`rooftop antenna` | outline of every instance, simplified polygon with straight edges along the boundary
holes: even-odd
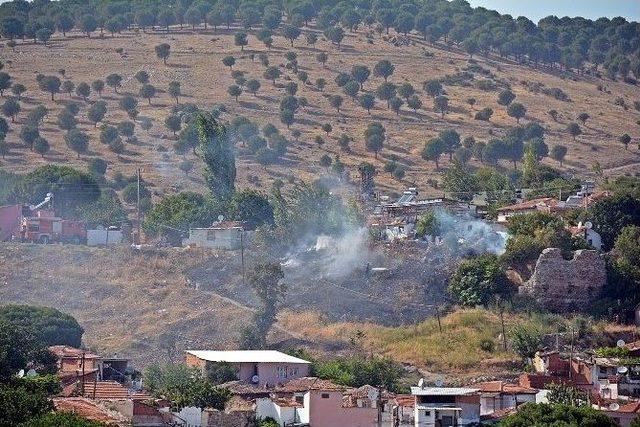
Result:
[[[221,222],[224,220],[224,215],[219,215],[218,217],[218,221]]]
[[[444,380],[441,378],[437,378],[435,382],[436,387],[443,387],[444,383]]]
[[[621,348],[625,346],[626,344],[624,340],[620,339],[621,340],[618,340],[616,344],[618,348]]]
[[[621,375],[623,375],[627,373],[628,372],[628,368],[625,366],[621,366],[617,368],[617,373]]]
[[[18,375],[17,373],[18,378],[23,378],[25,375],[25,371],[26,370],[22,369],[18,372]]]
[[[592,222],[588,221],[584,223],[584,227],[587,229],[592,229],[593,225]]]
[[[611,403],[608,407],[608,409],[612,411],[616,411],[620,409],[620,405],[619,404],[614,402],[615,403]]]
[[[425,382],[424,378],[420,378],[418,382],[418,387],[422,389],[424,388]]]

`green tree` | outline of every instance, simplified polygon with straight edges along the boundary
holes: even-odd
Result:
[[[175,99],[177,105],[178,103],[179,105],[179,97],[182,95],[181,90],[181,86],[180,82],[176,81],[173,81],[169,83],[168,88],[168,93],[171,97]]]
[[[59,128],[63,130],[68,131],[76,128],[77,122],[73,114],[69,111],[65,109],[60,112],[57,118],[57,123]]]
[[[360,86],[360,90],[363,90],[363,85],[368,79],[371,73],[370,69],[363,65],[353,65],[351,72],[351,77],[358,82]]]
[[[108,75],[105,79],[107,85],[113,88],[114,92],[118,94],[118,88],[121,86],[122,82],[122,76],[118,74],[114,73]]]
[[[432,138],[426,142],[421,153],[423,159],[432,161],[436,164],[436,169],[439,169],[439,160],[444,151],[444,142],[439,138]]]
[[[242,94],[242,88],[237,85],[230,85],[228,88],[228,92],[230,96],[234,97],[235,100],[238,101],[238,97]]]
[[[107,111],[106,104],[104,101],[100,101],[93,103],[89,108],[87,112],[87,117],[93,124],[94,122],[94,127],[97,126],[97,123],[101,122],[105,116]]]
[[[66,143],[68,147],[77,153],[77,158],[80,158],[80,154],[86,153],[88,147],[89,139],[88,135],[81,131],[77,129],[72,129],[67,132],[64,138]]]
[[[149,84],[144,84],[140,89],[140,96],[148,100],[149,105],[151,105],[151,100],[156,94],[156,89],[153,85]]]
[[[338,113],[340,112],[340,108],[343,102],[343,98],[341,96],[337,95],[333,95],[329,97],[329,103],[330,103],[332,107],[336,108],[336,109]]]
[[[20,101],[22,96],[26,91],[26,87],[22,84],[18,83],[14,83],[11,87],[12,94],[16,96],[18,100],[19,101]]]
[[[368,93],[367,93],[360,95],[360,104],[370,115],[370,111],[375,105],[375,98],[372,94]]]
[[[165,118],[165,125],[169,130],[173,132],[174,136],[176,136],[177,132],[181,130],[181,126],[182,124],[181,119],[178,115],[172,114]]]
[[[498,96],[498,104],[500,105],[507,106],[511,104],[516,97],[516,96],[511,90],[507,89],[506,89],[502,91],[501,91]]]
[[[449,108],[449,99],[445,96],[441,95],[434,98],[434,108],[441,113],[443,119]]]
[[[169,44],[165,43],[161,43],[161,44],[155,46],[155,51],[156,55],[159,59],[163,60],[164,65],[166,65],[171,52],[171,48]]]
[[[222,199],[227,199],[234,193],[236,173],[235,156],[232,142],[228,137],[224,126],[218,123],[210,113],[199,113],[196,118],[196,122],[199,138],[198,154],[204,163],[204,176],[209,188],[214,195]]]
[[[91,83],[91,88],[101,96],[103,89],[104,91],[105,82],[102,80],[96,80]]]
[[[518,427],[541,426],[583,426],[614,427],[618,424],[603,412],[587,406],[576,407],[556,404],[538,404],[528,403],[519,407],[517,412],[502,419],[498,425],[501,427]]]
[[[71,81],[69,80],[65,80],[62,84],[61,89],[62,87],[62,91],[67,93],[69,96],[70,98],[75,88],[75,84]]]
[[[0,72],[0,96],[4,96],[4,91],[8,89],[12,86],[11,77],[8,73],[4,72]]]
[[[508,106],[507,113],[510,117],[516,118],[518,124],[519,122],[520,124],[520,119],[525,116],[527,110],[526,109],[523,104],[519,103],[512,103]]]
[[[390,108],[390,100],[396,96],[396,86],[391,83],[382,83],[376,90],[376,95],[379,99],[387,102],[387,107]]]
[[[9,305],[0,306],[0,322],[13,329],[23,329],[31,331],[33,338],[43,346],[58,345],[66,345],[74,347],[80,347],[82,337],[84,330],[72,316],[53,308],[24,305]]]
[[[95,16],[91,14],[85,14],[80,18],[79,22],[79,26],[82,31],[90,38],[91,33],[98,28],[98,22]]]
[[[416,112],[421,108],[422,108],[422,102],[418,96],[414,95],[412,95],[407,99],[407,103],[408,107],[412,109]]]
[[[74,413],[62,411],[64,412],[53,412],[47,413],[32,419],[21,425],[21,427],[105,427],[105,424],[84,418]]]
[[[542,340],[542,336],[539,331],[531,327],[521,326],[516,326],[511,332],[510,337],[513,348],[518,355],[525,361],[531,361],[535,354],[540,348]]]
[[[91,90],[89,84],[85,82],[82,82],[77,85],[76,90],[76,95],[82,97],[85,102],[86,102],[88,97],[90,96]]]
[[[438,221],[437,217],[434,211],[430,210],[424,214],[419,217],[416,223],[416,236],[421,238],[428,235],[435,236],[439,234],[440,230],[440,225]]]
[[[580,127],[577,123],[573,122],[572,122],[567,125],[567,131],[572,137],[575,142],[576,138],[576,137],[583,133]]]
[[[434,98],[438,96],[443,94],[443,87],[440,81],[438,80],[429,80],[424,83],[423,87],[424,91],[432,97]]]
[[[261,86],[260,82],[256,79],[251,79],[246,82],[246,86],[247,90],[255,96],[256,96],[257,93]]]
[[[268,66],[264,72],[263,77],[268,80],[271,80],[275,86],[275,80],[280,77],[281,73],[279,69],[278,68],[274,66],[270,66],[269,68]]]
[[[619,141],[624,145],[626,151],[628,148],[628,146],[631,141],[631,137],[627,134],[625,133],[619,137]]]
[[[453,154],[458,147],[460,147],[460,136],[455,130],[449,129],[445,129],[447,130],[440,131],[438,137],[442,142],[443,151],[449,154],[449,159],[451,162]]]
[[[142,85],[149,83],[150,77],[149,73],[148,72],[144,70],[139,70],[134,76],[135,79]]]
[[[497,256],[492,254],[484,254],[472,259],[461,262],[451,279],[448,286],[448,290],[451,295],[455,297],[457,301],[466,306],[485,305],[489,304],[496,295],[506,295],[510,293],[510,283]]]
[[[301,32],[301,31],[298,27],[291,25],[285,25],[282,31],[283,35],[283,37],[289,40],[291,45],[292,48],[295,40],[300,36]]]
[[[254,324],[249,328],[244,330],[241,339],[241,347],[248,349],[258,349],[265,348],[267,335],[273,324],[275,323],[278,307],[286,293],[287,287],[282,281],[285,277],[279,262],[266,262],[262,263],[257,263],[246,279],[261,303],[261,307],[254,316]]]
[[[12,123],[14,123],[16,117],[21,110],[21,107],[18,101],[14,98],[8,98],[2,106],[2,111],[3,115],[11,118]]]
[[[245,222],[248,228],[252,230],[264,224],[273,224],[274,220],[273,208],[269,202],[268,198],[261,193],[250,189],[243,189],[232,196],[230,203],[228,212],[231,218]]]
[[[568,150],[566,146],[562,145],[554,145],[552,148],[551,153],[551,157],[559,163],[561,167]]]
[[[388,60],[380,60],[375,66],[373,72],[376,77],[382,77],[387,83],[387,79],[394,73],[395,69],[392,63]]]
[[[23,388],[0,387],[0,425],[8,427],[22,425],[31,425],[26,423],[35,418],[51,411],[54,407],[46,394],[40,393],[33,393]]]
[[[234,35],[234,44],[237,46],[241,47],[241,51],[244,51],[244,47],[248,45],[248,41],[247,34],[243,32],[236,32]]]
[[[389,105],[392,111],[394,111],[398,116],[403,103],[404,103],[401,98],[397,97],[394,97],[389,100]]]
[[[588,208],[589,217],[594,225],[594,229],[601,235],[603,243],[604,249],[608,250],[613,247],[616,237],[624,227],[631,225],[640,226],[640,200],[634,198],[628,195],[621,194],[598,200]]]

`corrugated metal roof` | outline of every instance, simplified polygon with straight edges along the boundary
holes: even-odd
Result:
[[[468,395],[477,393],[480,389],[475,388],[443,387],[428,387],[424,388],[416,387],[411,387],[411,391],[412,395],[420,395],[449,396]]]
[[[248,350],[226,351],[194,350],[187,350],[186,352],[200,359],[213,362],[244,363],[287,363],[310,364],[310,362],[297,358],[275,350]]]

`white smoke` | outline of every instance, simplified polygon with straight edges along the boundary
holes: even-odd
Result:
[[[480,253],[484,252],[488,252],[500,255],[504,253],[508,235],[501,227],[473,217],[469,214],[463,214],[453,215],[443,210],[436,210],[436,216],[439,227],[439,241],[449,246],[455,252],[462,250],[473,250]]]

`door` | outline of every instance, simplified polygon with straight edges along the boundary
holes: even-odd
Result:
[[[52,230],[53,234],[61,234],[62,232],[62,221],[54,221],[52,224]]]

